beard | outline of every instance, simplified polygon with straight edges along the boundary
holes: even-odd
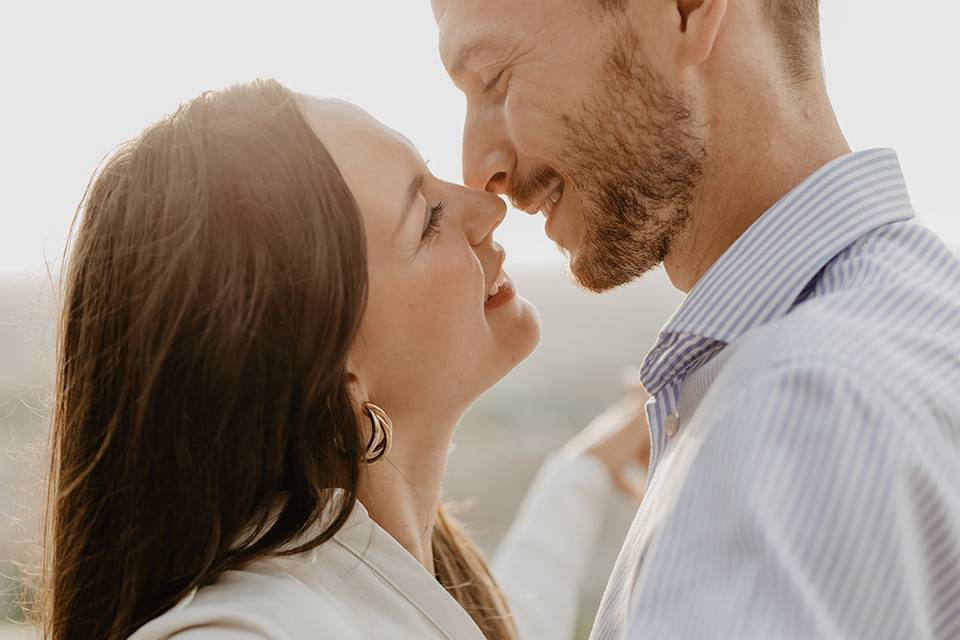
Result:
[[[645,62],[636,33],[619,33],[600,73],[599,89],[582,103],[577,112],[562,117],[563,133],[557,169],[539,167],[529,178],[511,188],[511,195],[518,201],[562,176],[580,195],[584,228],[583,242],[570,259],[571,274],[583,288],[599,293],[626,284],[662,263],[677,238],[690,226],[690,207],[703,174],[706,157],[706,142],[698,135],[687,97],[673,88]]]

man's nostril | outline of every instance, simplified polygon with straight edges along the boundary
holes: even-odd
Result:
[[[507,176],[506,172],[496,172],[488,181],[486,187],[486,191],[498,194],[505,194],[507,185]]]

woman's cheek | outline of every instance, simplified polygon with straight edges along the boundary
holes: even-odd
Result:
[[[464,237],[458,236],[438,245],[427,266],[428,274],[425,278],[425,282],[428,287],[436,290],[444,298],[437,301],[444,306],[462,311],[474,311],[477,305],[482,304],[482,292],[484,288],[484,276],[478,258]],[[469,303],[475,297],[474,304]]]
[[[437,248],[423,276],[424,311],[429,315],[424,322],[440,335],[448,335],[450,339],[456,340],[458,335],[469,333],[482,309],[484,285],[483,273],[478,260],[467,242],[461,238],[459,242]]]
[[[455,251],[437,251],[423,270],[418,273],[417,280],[409,290],[413,295],[406,302],[406,343],[401,351],[405,353],[394,361],[404,362],[404,388],[408,390],[431,390],[437,394],[441,391],[452,399],[459,397],[463,389],[473,388],[469,381],[473,356],[481,329],[476,317],[482,313],[481,284],[479,265],[475,266],[460,253]]]

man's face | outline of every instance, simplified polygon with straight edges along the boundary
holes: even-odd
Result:
[[[656,70],[670,66],[656,55],[656,44],[633,27],[637,13],[604,8],[601,0],[434,0],[433,7],[439,28],[441,57],[452,79],[468,98],[464,140],[464,172],[467,185],[509,195],[516,208],[546,215],[546,233],[569,255],[571,271],[582,287],[600,292],[626,283],[661,263],[688,222],[690,205],[703,172],[706,147],[692,116],[689,101],[670,76]]]

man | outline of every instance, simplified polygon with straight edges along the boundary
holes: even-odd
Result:
[[[467,99],[463,168],[467,184],[509,196],[519,209],[546,215],[546,233],[568,253],[572,275],[585,288],[599,293],[629,282],[662,263],[675,287],[690,294],[662,332],[642,368],[652,446],[648,489],[603,597],[593,638],[960,638],[960,264],[947,248],[914,218],[896,155],[891,149],[851,153],[829,102],[821,69],[818,0],[433,0],[443,63]]]

